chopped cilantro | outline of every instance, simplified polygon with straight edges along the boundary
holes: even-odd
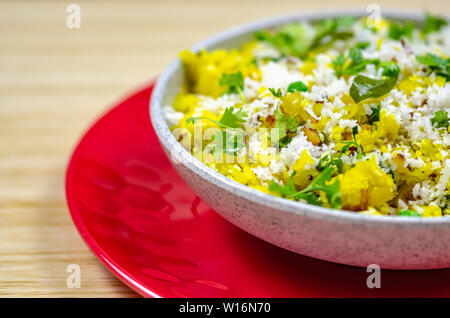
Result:
[[[223,115],[219,122],[228,128],[239,128],[241,124],[245,122],[246,120],[247,114],[244,110],[240,109],[238,109],[235,111],[234,107],[227,107],[225,110]]]
[[[369,47],[370,46],[370,42],[359,42],[355,44],[354,47],[354,48],[361,49],[365,49]]]
[[[323,42],[326,37],[332,38],[331,37],[331,35],[335,32],[337,27],[337,23],[336,20],[330,18],[322,21],[317,25],[316,30],[315,36],[310,47],[313,49],[325,44],[327,44]]]
[[[444,111],[437,111],[431,119],[431,122],[434,127],[439,128],[443,128],[448,129],[449,125],[449,120],[448,113]]]
[[[222,128],[226,129],[227,128],[240,128],[242,123],[246,121],[247,114],[244,110],[240,109],[235,110],[235,107],[227,107],[224,112],[224,113],[219,121],[217,121],[207,117],[191,117],[186,120],[186,125],[188,125],[196,120],[200,120],[204,119],[213,122]]]
[[[269,90],[272,94],[274,97],[281,98],[283,95],[281,90],[279,87],[276,91],[274,88],[269,88]]]
[[[293,117],[290,117],[284,114],[280,111],[277,108],[274,113],[276,121],[275,126],[276,129],[278,129],[279,135],[278,137],[280,141],[284,139],[287,135],[287,133],[295,133],[297,130],[298,124],[297,120]]]
[[[415,211],[407,209],[405,210],[403,210],[398,213],[399,216],[416,217],[420,217],[421,215]]]
[[[344,17],[337,18],[336,22],[337,26],[337,30],[339,31],[342,29],[347,29],[347,30],[353,26],[356,21],[356,18],[351,16],[342,16]]]
[[[341,196],[339,179],[335,178],[333,182],[331,182],[333,172],[334,168],[331,166],[327,166],[306,188],[298,192],[292,194],[286,195],[290,198],[293,198],[298,200],[301,199],[311,204],[322,206],[323,204],[322,200],[316,195],[316,192],[323,191],[325,194],[328,202],[332,208],[337,209],[342,208],[342,203]]]
[[[441,57],[431,53],[427,53],[426,55],[422,56],[417,56],[416,58],[419,62],[428,66],[436,67],[440,67],[441,65],[445,65],[445,67],[448,63],[448,61]]]
[[[337,77],[344,75],[355,75],[359,73],[365,69],[367,64],[377,64],[380,62],[375,59],[364,59],[362,54],[362,50],[368,46],[368,42],[361,42],[349,49],[348,57],[341,53],[332,62]]]
[[[398,65],[394,62],[390,61],[387,61],[379,63],[378,67],[380,67],[383,69],[382,76],[394,77],[398,77],[398,76],[400,73],[400,69]]]
[[[243,94],[244,86],[244,79],[242,73],[239,71],[235,73],[226,74],[228,73],[223,73],[219,81],[219,85],[222,86],[227,86],[228,88],[225,92],[229,94],[235,93],[239,94],[240,97],[243,103],[246,103],[246,100]]]
[[[272,180],[270,186],[269,184],[269,189],[272,191],[280,192],[281,196],[286,197],[295,194],[297,191],[293,182],[292,179],[295,174],[295,171],[289,178],[284,186],[281,185]]]
[[[220,131],[220,137],[223,139],[218,143],[220,144],[221,142],[221,145],[223,152],[229,155],[236,155],[244,146],[244,134],[242,130],[226,129]],[[216,141],[216,135],[215,134],[211,140]]]
[[[284,148],[288,146],[291,141],[292,141],[293,137],[286,136],[281,139],[280,138],[279,145],[280,148]]]
[[[362,54],[362,49],[358,47],[351,47],[349,51],[349,58],[353,60],[351,61],[355,64],[359,64],[364,60]]]
[[[218,125],[222,129],[219,136],[215,135],[212,137],[213,141],[219,142],[217,139],[218,137],[222,139],[220,142],[224,146],[223,151],[228,154],[233,155],[237,153],[243,146],[243,141],[244,137],[242,131],[236,129],[241,127],[241,124],[246,121],[247,113],[241,109],[234,110],[234,107],[229,107],[225,109],[224,113],[219,121],[217,121],[207,117],[191,117],[186,120],[186,125],[193,123],[197,120],[208,120]]]
[[[316,31],[315,36],[312,41],[309,48],[311,50],[316,49],[322,46],[329,44],[335,40],[340,39],[345,39],[350,37],[354,34],[351,31],[351,27],[355,20],[351,17],[343,17],[336,19],[331,19],[331,18],[323,20],[316,26]]]
[[[340,53],[332,62],[332,64],[335,70],[335,74],[337,77],[341,77],[343,74],[344,64],[346,63],[347,59],[347,57],[342,53]]]
[[[323,20],[316,25],[315,26],[315,34],[311,41],[307,39],[305,27],[302,24],[296,23],[289,24],[281,28],[275,35],[265,31],[259,31],[255,33],[255,39],[259,41],[268,42],[278,49],[279,52],[283,55],[293,55],[300,58],[304,57],[312,50],[317,49],[338,39],[344,39],[352,36],[351,27],[356,19],[350,17],[343,17],[336,19],[329,19]]]
[[[308,44],[304,41],[305,35],[305,27],[301,24],[295,23],[284,26],[276,33],[272,35],[268,32],[264,31],[257,31],[255,34],[255,39],[259,41],[267,42],[271,44],[279,50],[282,55],[293,55],[299,57],[303,56],[308,49]]]
[[[372,112],[369,116],[368,114],[367,117],[369,124],[373,124],[375,122],[380,121],[380,112],[381,108],[379,105],[373,108],[372,107]]]
[[[264,61],[269,61],[278,62],[285,58],[287,56],[279,54],[281,55],[277,57],[268,56],[256,57],[255,57],[251,60],[251,64],[252,63],[256,65],[257,65],[257,62],[261,60]]]
[[[436,32],[440,30],[442,27],[447,25],[448,24],[447,20],[441,17],[432,15],[433,14],[427,13],[424,25],[423,32],[427,34],[432,32]]]
[[[416,58],[419,63],[426,65],[430,68],[432,72],[434,72],[438,75],[443,77],[446,78],[446,82],[450,80],[450,58],[445,59],[441,57],[431,53],[429,53],[423,56],[417,56]]]
[[[343,167],[343,163],[341,159],[339,157],[333,156],[330,152],[326,152],[320,157],[317,168],[318,171],[322,171],[326,168],[330,166],[334,168],[333,171],[333,175],[342,172]]]
[[[406,37],[411,38],[412,36],[413,30],[415,29],[415,25],[413,23],[409,22],[404,24],[398,23],[392,21],[389,23],[389,27],[388,34],[389,38],[396,40],[400,40],[402,37]]]
[[[362,158],[362,154],[363,154],[361,146],[357,143],[356,138],[357,133],[358,135],[358,126],[354,126],[352,129],[353,141],[344,141],[341,143],[345,144],[343,148],[342,149],[341,154],[344,154],[351,146],[355,146],[356,147],[358,151],[357,158],[360,159]]]

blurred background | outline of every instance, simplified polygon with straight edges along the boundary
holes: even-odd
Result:
[[[71,151],[84,131],[99,115],[127,95],[149,84],[180,51],[219,31],[244,22],[269,16],[323,8],[365,8],[370,4],[377,4],[383,9],[425,10],[440,14],[450,15],[450,2],[446,0],[347,1],[257,0],[160,0],[138,1],[3,1],[0,7],[0,297],[18,296],[33,297],[131,297],[138,296],[105,270],[83,243],[71,221],[66,205],[64,191],[64,173]],[[67,268],[68,264],[80,264],[82,280],[80,289],[66,288]],[[66,23],[68,16],[67,8],[71,4],[79,5],[81,15],[80,28],[69,28]]]

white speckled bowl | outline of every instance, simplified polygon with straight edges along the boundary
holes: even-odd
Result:
[[[183,71],[179,60],[175,60],[161,75],[156,84],[151,101],[151,119],[161,144],[178,172],[200,198],[229,221],[244,230],[266,241],[283,248],[305,255],[320,259],[349,265],[362,266],[377,264],[382,268],[395,269],[429,269],[450,267],[450,218],[415,218],[362,215],[352,212],[333,210],[280,198],[263,193],[236,182],[211,169],[196,159],[180,145],[172,135],[163,115],[162,106],[171,103],[175,95],[179,92],[183,79]],[[334,11],[311,12],[262,20],[234,28],[212,37],[196,45],[192,50],[237,47],[252,38],[254,31],[273,27],[297,20],[314,20],[345,15],[368,15],[363,11],[346,10],[338,12]],[[383,12],[384,17],[419,20],[423,18],[423,13]]]

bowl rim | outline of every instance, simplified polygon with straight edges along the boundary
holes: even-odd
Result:
[[[170,153],[172,157],[172,164],[181,164],[196,174],[212,183],[223,190],[230,192],[248,201],[287,213],[319,219],[325,219],[344,223],[361,224],[370,222],[379,226],[401,226],[412,225],[425,227],[439,225],[450,226],[450,217],[445,216],[439,217],[422,218],[364,214],[343,210],[338,210],[273,196],[239,183],[223,175],[207,166],[182,147],[171,133],[163,112],[163,98],[167,84],[173,75],[181,66],[180,58],[175,58],[158,78],[154,88],[150,102],[150,119],[160,142]],[[286,15],[282,15],[261,19],[236,26],[209,37],[193,46],[191,50],[195,52],[212,47],[234,37],[261,29],[265,29],[296,21],[303,21],[350,16],[361,17],[367,15],[368,11],[359,9],[341,9],[312,10]],[[383,17],[405,20],[422,21],[425,14],[423,11],[395,10],[382,10]]]

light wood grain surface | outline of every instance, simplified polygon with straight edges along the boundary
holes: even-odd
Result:
[[[258,0],[248,1],[238,0],[216,1],[212,0],[94,1],[0,1],[0,297],[134,297],[138,296],[105,269],[83,243],[71,221],[66,205],[64,191],[64,173],[69,156],[77,140],[98,115],[125,95],[149,82],[182,50],[209,35],[236,24],[267,16],[323,7],[355,7],[364,8],[370,3],[376,3],[385,8],[427,9],[431,11],[449,14],[450,2],[445,0],[439,1],[402,0],[392,1],[344,1]],[[66,28],[66,8],[71,2],[81,6],[81,29]],[[66,288],[66,269],[69,264],[78,264],[81,268],[81,289]]]

